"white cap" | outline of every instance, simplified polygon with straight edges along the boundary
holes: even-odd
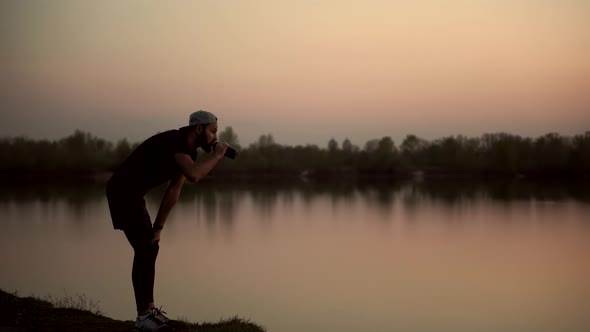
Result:
[[[202,110],[201,110],[194,112],[190,115],[189,120],[189,126],[195,125],[215,123],[217,122],[217,118],[213,113]]]

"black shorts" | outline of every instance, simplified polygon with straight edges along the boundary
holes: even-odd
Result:
[[[151,229],[151,220],[147,210],[144,198],[136,195],[126,194],[116,190],[109,186],[107,186],[107,198],[112,221],[114,228],[124,230],[128,228],[134,228],[140,226],[144,227],[147,226]]]

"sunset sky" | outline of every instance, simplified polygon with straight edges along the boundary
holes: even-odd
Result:
[[[256,140],[259,135],[271,133],[278,143],[292,145],[312,143],[324,146],[332,136],[340,142],[346,138],[362,147],[367,140],[390,135],[398,145],[408,133],[431,139],[452,135],[478,136],[490,132],[504,132],[535,137],[552,131],[569,136],[590,130],[590,0],[460,0],[402,1],[344,0],[128,1],[51,1],[1,1],[0,6],[0,135],[58,139],[80,129],[113,141],[123,138],[138,142],[160,131],[184,126],[191,112],[202,108],[218,114],[221,129],[231,124],[244,146]]]

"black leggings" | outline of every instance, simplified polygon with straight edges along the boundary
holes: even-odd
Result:
[[[154,301],[153,294],[155,275],[155,264],[159,249],[159,243],[151,243],[153,236],[152,223],[148,212],[143,197],[127,194],[123,191],[118,191],[113,187],[110,181],[107,187],[107,197],[114,228],[123,230],[129,242],[134,250],[134,256],[132,272],[132,279],[136,303],[138,311],[143,311],[149,309],[149,304]]]
[[[132,279],[138,313],[148,309],[150,303],[154,302],[154,298],[153,294],[155,277],[155,264],[159,249],[159,242],[151,243],[153,236],[153,232],[151,223],[148,218],[144,223],[125,228],[124,232],[129,242],[134,250],[134,255],[132,273]]]

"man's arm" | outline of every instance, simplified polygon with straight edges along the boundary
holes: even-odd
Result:
[[[171,180],[166,190],[156,217],[154,224],[154,229],[158,231],[162,229],[170,212],[175,205],[179,197],[182,186],[184,182],[185,178],[183,174],[179,173],[176,177]]]
[[[177,164],[180,168],[183,174],[189,182],[193,183],[197,182],[206,176],[215,166],[219,160],[223,158],[228,146],[226,143],[218,143],[216,146],[214,156],[205,161],[197,163],[192,160],[187,154],[180,153],[176,153],[174,156]]]

